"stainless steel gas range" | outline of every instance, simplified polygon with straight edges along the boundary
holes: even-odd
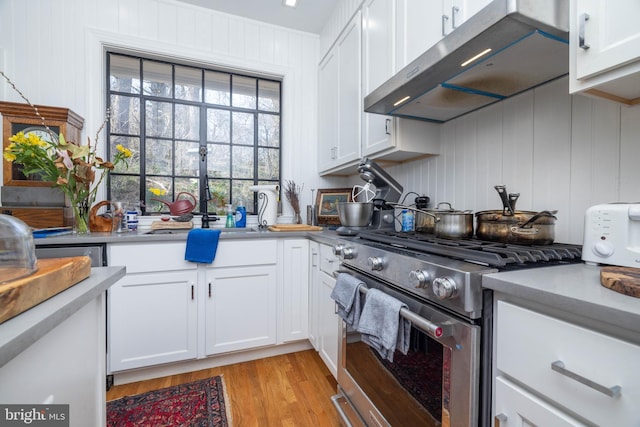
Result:
[[[542,246],[524,246],[480,241],[476,239],[457,240],[439,239],[431,235],[411,233],[400,233],[388,230],[364,230],[355,238],[341,240],[333,249],[342,261],[339,273],[350,274],[366,284],[366,289],[378,289],[404,302],[408,306],[399,313],[412,322],[409,350],[406,355],[396,351],[392,362],[381,358],[360,340],[360,334],[343,323],[338,373],[339,394],[334,397],[334,402],[347,425],[386,426],[489,426],[491,405],[491,346],[492,298],[491,291],[482,289],[483,274],[516,269],[541,267],[581,261],[581,248],[575,245],[557,244]]]

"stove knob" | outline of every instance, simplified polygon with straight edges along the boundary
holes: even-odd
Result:
[[[429,273],[423,270],[414,270],[409,273],[409,284],[416,288],[426,288],[429,283]]]
[[[332,250],[334,255],[337,256],[342,256],[342,252],[344,248],[344,245],[340,244],[333,246]]]
[[[355,249],[351,247],[344,247],[341,252],[342,254],[342,258],[346,260],[349,260],[354,258],[356,254]]]
[[[382,258],[373,256],[369,257],[367,261],[368,265],[372,271],[379,271],[383,269],[383,262]]]
[[[432,289],[436,297],[443,300],[452,298],[457,295],[457,286],[455,282],[452,278],[446,277],[441,277],[433,280],[432,285]]]

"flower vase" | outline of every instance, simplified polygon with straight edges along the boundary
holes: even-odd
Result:
[[[295,212],[293,216],[292,223],[295,224],[302,224],[302,220],[301,216],[299,212]]]
[[[79,203],[72,203],[73,217],[73,230],[75,234],[89,234],[89,211],[87,201]]]

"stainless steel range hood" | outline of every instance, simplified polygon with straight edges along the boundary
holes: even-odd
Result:
[[[568,74],[569,62],[568,36],[569,26],[569,0],[494,0],[464,23],[371,93],[365,97],[364,104],[367,112],[440,122],[444,122]],[[465,65],[460,65],[482,52],[486,54]]]

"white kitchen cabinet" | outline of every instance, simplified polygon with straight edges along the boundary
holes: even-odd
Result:
[[[448,35],[463,23],[489,3],[492,1],[490,0],[442,0],[442,20],[441,22],[442,36]]]
[[[206,354],[210,355],[276,344],[276,311],[277,307],[276,294],[276,265],[267,266],[250,266],[207,269],[206,278],[207,284],[206,288],[207,294],[205,305],[205,340]]]
[[[319,256],[320,246],[319,242],[311,241],[309,243],[309,298],[308,307],[309,305],[308,334],[309,340],[317,352],[318,348],[319,342],[318,337],[318,310],[317,306],[318,296],[318,290],[320,277]]]
[[[282,342],[289,342],[309,338],[309,286],[306,286],[309,282],[309,239],[304,239],[283,239],[278,242],[281,261],[278,265],[278,273],[282,280]]]
[[[339,267],[339,260],[333,255],[331,246],[322,244],[320,247],[320,267],[318,273],[318,281],[316,306],[318,319],[318,329],[317,338],[319,355],[335,378],[337,377],[340,325],[341,320],[337,313],[334,300],[330,296],[335,286],[336,280],[333,274]]]
[[[396,42],[394,43],[396,56],[395,57],[395,67],[398,71],[402,69],[435,44],[442,38],[441,19],[441,15],[433,9],[438,2],[419,0],[395,0],[396,10],[396,19],[395,28]]]
[[[640,3],[629,0],[614,2],[606,2],[594,0],[572,0],[570,15],[570,59],[570,93],[586,91],[591,94],[607,97],[621,102],[630,103],[634,100],[640,98],[640,28],[634,18],[640,15]]]
[[[108,258],[110,265],[123,265],[127,267],[127,275],[111,287],[108,293],[108,343],[109,371],[114,372],[158,364],[192,359],[196,357],[197,347],[197,265],[184,261],[185,242],[153,245],[143,244],[113,244],[108,246]]]
[[[345,164],[356,161],[360,158],[361,118],[362,111],[361,94],[361,15],[359,11],[345,28],[334,45],[321,62],[319,68],[319,135],[318,152],[319,170],[321,174],[329,173]]]
[[[493,424],[497,427],[551,426],[558,427],[580,427],[585,425],[572,417],[564,413],[559,409],[523,389],[512,382],[508,379],[501,376],[496,378],[495,385],[496,407],[496,422]]]
[[[407,56],[418,55],[437,40],[428,40],[424,28],[429,28],[426,23],[433,15],[424,2],[415,2],[411,0],[366,0],[363,6],[363,71],[362,80],[364,97],[376,89],[405,65]],[[430,154],[439,154],[439,128],[437,124],[391,117],[378,114],[363,113],[362,155],[378,160],[403,161]],[[408,51],[406,42],[412,40],[412,50]],[[407,26],[402,19],[407,19],[409,23],[414,25]],[[417,41],[413,40],[414,31]]]
[[[196,297],[197,275],[195,270],[154,273],[129,274],[112,286],[109,292],[109,312],[108,349],[110,364],[110,371],[114,372],[158,364],[192,359],[196,357],[196,336],[197,306]]]
[[[582,424],[628,426],[640,424],[640,413],[635,402],[640,401],[640,372],[635,368],[640,357],[640,346],[507,302],[498,300],[495,305],[495,386],[494,417],[502,417],[501,426],[524,425],[516,420],[522,419],[533,425],[578,425]]]

